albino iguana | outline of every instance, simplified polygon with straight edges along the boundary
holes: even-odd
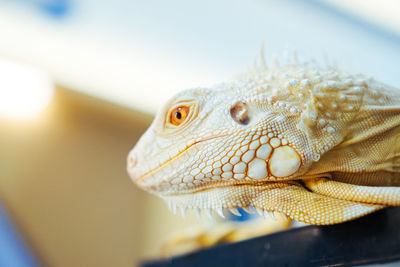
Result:
[[[158,113],[152,124],[130,153],[128,159],[128,172],[135,183],[143,189],[164,198],[172,210],[180,209],[185,213],[186,209],[213,211],[222,214],[225,208],[238,215],[237,207],[254,207],[259,213],[279,212],[297,221],[319,225],[334,224],[354,219],[386,207],[400,205],[400,90],[361,75],[352,75],[334,68],[320,68],[306,62],[268,68],[264,66],[243,75],[234,81],[218,85],[213,88],[202,88],[186,90],[173,97]]]

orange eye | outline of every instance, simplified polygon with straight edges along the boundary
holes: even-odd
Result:
[[[177,126],[183,123],[187,117],[189,113],[189,107],[185,106],[179,106],[172,110],[171,114],[170,115],[170,123],[176,126]]]

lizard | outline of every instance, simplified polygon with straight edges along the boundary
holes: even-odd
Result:
[[[238,208],[253,208],[260,214],[280,213],[291,219],[314,225],[329,225],[352,220],[389,206],[400,206],[400,90],[361,74],[353,74],[334,67],[320,67],[309,62],[300,63],[296,62],[268,67],[264,64],[237,77],[231,81],[218,84],[212,87],[187,89],[174,96],[160,109],[151,125],[130,152],[127,161],[127,170],[132,180],[141,188],[164,199],[173,212],[180,208],[183,215],[189,208],[197,213],[213,211],[223,216],[225,209],[238,216]]]

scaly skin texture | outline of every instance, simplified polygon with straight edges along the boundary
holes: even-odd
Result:
[[[282,67],[262,68],[248,73],[231,82],[218,85],[213,88],[188,89],[175,96],[160,110],[152,124],[130,153],[128,159],[128,171],[134,182],[143,189],[162,197],[172,209],[213,210],[221,214],[224,208],[236,213],[236,207],[254,207],[260,213],[273,211],[282,213],[291,218],[302,222],[320,225],[338,223],[357,218],[388,206],[400,206],[400,91],[362,75],[352,75],[333,68],[322,69],[308,64],[289,64]]]

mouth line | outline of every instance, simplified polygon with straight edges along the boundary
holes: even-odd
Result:
[[[228,187],[240,187],[244,186],[253,187],[269,185],[270,187],[274,188],[274,186],[277,188],[282,187],[282,185],[298,185],[300,181],[296,180],[282,180],[278,181],[274,181],[252,182],[247,181],[245,182],[237,182],[233,183],[231,182],[227,182],[221,183],[221,181],[217,181],[210,183],[205,184],[189,190],[184,191],[180,191],[178,194],[174,193],[162,193],[158,192],[159,197],[178,197],[188,195],[192,195],[198,193],[216,189],[222,189]]]
[[[200,143],[214,139],[225,136],[227,135],[219,135],[215,136],[212,136],[204,138],[198,141],[193,142],[192,144],[188,146],[184,149],[178,153],[173,157],[162,163],[160,165],[153,169],[148,171],[141,176],[141,177],[137,179],[138,182],[143,180],[147,177],[158,171],[163,168],[168,164],[174,161],[182,155],[192,147]]]

